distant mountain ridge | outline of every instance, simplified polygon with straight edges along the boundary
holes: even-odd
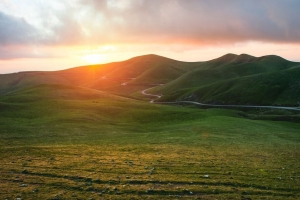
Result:
[[[47,72],[22,72],[10,74],[0,74],[0,95],[7,95],[19,89],[30,87],[42,84],[61,84],[94,89],[135,98],[143,98],[140,92],[145,89],[159,85],[148,92],[163,95],[158,101],[166,101],[191,100],[203,103],[234,104],[263,105],[276,105],[297,106],[300,101],[300,63],[289,61],[275,55],[256,57],[245,54],[227,54],[215,59],[203,62],[185,62],[175,60],[152,54],[148,55],[140,56],[124,61],[98,65],[82,66],[59,71]]]

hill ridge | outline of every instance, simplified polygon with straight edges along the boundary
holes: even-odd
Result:
[[[246,54],[235,54],[229,53],[212,60],[201,62],[189,62],[179,61],[154,54],[141,55],[124,61],[95,65],[81,66],[64,70],[47,72],[40,71],[36,72],[21,72],[17,73],[0,75],[0,95],[4,95],[14,90],[34,85],[45,84],[62,84],[76,86],[82,86],[121,95],[131,96],[135,98],[144,98],[139,92],[156,85],[165,84],[153,89],[154,93],[163,95],[162,100],[175,100],[184,98],[190,96],[194,91],[198,91],[198,98],[205,102],[212,101],[228,101],[231,97],[236,98],[245,95],[251,95],[261,100],[256,101],[250,98],[239,98],[240,103],[248,103],[257,102],[263,104],[275,104],[295,105],[300,97],[299,85],[297,77],[300,78],[299,71],[299,67],[300,63],[288,61],[279,56],[273,55],[269,55],[258,57]],[[267,81],[261,81],[260,79],[250,80],[248,76],[255,76],[262,77]],[[266,96],[268,91],[273,91],[272,95]],[[262,99],[269,99],[269,102],[263,102]],[[280,97],[280,100],[275,98]]]

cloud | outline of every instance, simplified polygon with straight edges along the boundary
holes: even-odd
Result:
[[[265,0],[259,1],[245,0],[241,1],[237,0],[215,0],[205,1],[191,0],[187,1],[179,0],[171,0],[167,1],[155,0],[79,0],[75,1],[51,1],[51,3],[44,3],[41,1],[36,5],[31,2],[32,6],[36,6],[37,12],[42,21],[40,27],[36,27],[39,31],[39,43],[62,44],[105,43],[120,42],[127,43],[158,42],[156,43],[183,42],[189,42],[202,44],[209,43],[225,43],[249,41],[282,42],[291,43],[300,41],[300,23],[296,20],[300,18],[300,1],[296,0],[283,1],[279,0]],[[20,42],[32,39],[32,28],[29,23],[21,19],[2,14],[0,16],[3,20],[1,29],[5,36],[0,39],[9,42]],[[19,34],[20,30],[25,31],[26,35],[20,39]],[[7,28],[7,24],[11,24],[11,28]]]
[[[6,46],[0,46],[0,60],[7,60],[19,58],[55,58],[66,57],[66,55],[62,54],[60,53],[62,52],[54,51],[54,52],[46,48],[41,47],[34,45],[10,45]]]
[[[283,42],[300,42],[300,25],[297,21],[300,17],[300,2],[296,0],[283,1],[275,0],[254,1],[246,0],[242,1],[234,0],[223,1],[219,0],[202,1],[194,0],[185,1],[179,0],[166,1],[156,0],[151,0],[129,1],[125,4],[123,0],[110,0],[104,1],[86,0],[82,0],[81,3],[85,2],[85,6],[92,6],[95,12],[102,16],[107,32],[112,37],[108,37],[97,30],[92,31],[95,35],[99,35],[106,39],[119,41],[138,42],[148,41],[161,42],[175,42],[188,41],[202,43],[218,43],[250,41]]]
[[[193,0],[95,0],[68,0],[64,1],[54,0],[50,1],[36,0],[29,0],[25,3],[20,0],[12,0],[0,5],[0,45],[26,45],[30,44],[49,45],[107,45],[116,43],[137,44],[188,44],[189,48],[193,45],[225,45],[253,41],[271,43],[300,43],[300,11],[300,0],[264,0],[260,1],[246,0],[211,0],[207,1]],[[20,4],[19,9],[11,4]]]
[[[0,45],[15,44],[23,44],[35,42],[35,38],[36,32],[35,28],[33,27],[23,19],[7,15],[1,12],[0,13]]]

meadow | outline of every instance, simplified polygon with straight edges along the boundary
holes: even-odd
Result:
[[[212,108],[206,109],[182,105],[160,105],[85,88],[62,85],[46,84],[20,89],[0,97],[0,155],[1,159],[0,172],[0,198],[6,199],[175,199],[299,199],[300,171],[300,146],[299,123],[284,121],[259,120],[254,118],[260,113],[273,114],[269,111],[260,110],[252,111],[231,110]],[[299,112],[292,115],[298,116]]]

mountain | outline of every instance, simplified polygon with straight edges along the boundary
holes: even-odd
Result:
[[[274,55],[259,57],[255,57],[244,54],[238,55],[228,54],[219,58],[209,61],[201,63],[197,68],[166,84],[149,91],[149,92],[162,94],[164,96],[158,100],[161,101],[191,100],[203,103],[230,104],[267,105],[282,105],[297,106],[300,99],[300,63],[292,62],[286,60],[280,57]]]
[[[141,91],[151,87],[157,86],[148,92],[161,95],[163,96],[156,101],[166,101],[189,100],[205,103],[222,104],[274,105],[297,106],[300,99],[300,63],[288,61],[278,56],[273,55],[258,57],[245,54],[238,55],[234,54],[227,54],[218,58],[204,62],[183,62],[156,55],[150,54],[151,55],[138,56],[125,61],[98,65],[83,66],[59,71],[47,72],[24,72],[0,75],[0,95],[8,95],[14,91],[43,84],[55,84],[86,88],[108,92],[123,96],[138,98],[143,98]]]
[[[255,109],[235,110],[207,107],[198,110],[193,106],[167,105],[150,103],[141,92],[146,89],[146,93],[163,94],[159,101],[193,100],[201,102],[235,104],[243,103],[260,104],[279,104],[294,105],[299,95],[300,78],[299,63],[290,62],[275,56],[258,57],[229,54],[210,61],[189,63],[177,61],[154,55],[141,56],[124,61],[101,65],[85,66],[53,72],[25,72],[0,75],[0,158],[1,162],[0,195],[1,199],[173,199],[180,197],[187,199],[299,199],[300,115],[299,111],[272,109]]]
[[[151,85],[159,83],[166,83],[179,77],[188,71],[194,69],[197,65],[197,63],[190,63],[178,61],[155,55],[146,55],[137,57],[124,61],[98,65],[83,66],[59,71],[47,72],[22,72],[10,74],[0,74],[0,96],[20,88],[41,84],[63,84],[86,87],[101,90],[124,94],[135,92],[148,87]],[[123,83],[127,82],[126,87],[124,87]]]

